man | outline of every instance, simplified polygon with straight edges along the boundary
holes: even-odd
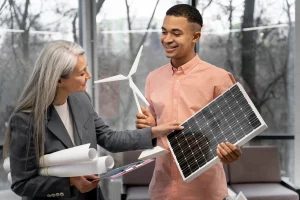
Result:
[[[162,28],[161,41],[167,57],[170,58],[170,63],[151,72],[148,76],[146,82],[146,97],[150,104],[149,108],[150,112],[142,108],[143,114],[137,114],[137,119],[136,124],[137,128],[143,128],[149,126],[155,126],[170,121],[183,122],[227,89],[233,85],[235,81],[232,75],[224,70],[202,61],[194,51],[195,45],[200,38],[203,24],[202,17],[197,9],[189,5],[181,4],[172,7],[167,11]],[[171,153],[156,158],[156,164],[149,191],[152,200],[221,200],[227,197],[227,185],[222,163],[218,163],[189,183],[185,183],[182,179]],[[241,149],[227,142],[219,144],[216,150],[220,160],[224,163],[230,163],[238,160],[241,154]],[[158,139],[158,144],[166,149],[169,149],[165,137]]]

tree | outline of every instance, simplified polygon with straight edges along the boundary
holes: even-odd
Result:
[[[248,93],[250,97],[258,109],[259,110],[257,99],[257,92],[255,79],[256,75],[256,61],[255,63],[256,57],[256,33],[253,31],[242,31],[241,47],[242,55],[242,67],[241,74],[245,82],[248,87]],[[253,27],[254,23],[254,10],[255,0],[245,0],[245,6],[242,25],[242,29]]]

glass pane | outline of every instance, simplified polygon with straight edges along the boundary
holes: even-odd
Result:
[[[202,59],[219,67],[221,67],[229,71],[235,76],[236,80],[242,84],[269,127],[263,134],[294,134],[294,60],[294,47],[295,35],[294,31],[295,25],[295,0],[284,1],[268,0],[240,0],[214,1],[202,0],[198,2],[197,8],[203,13],[204,25],[199,46],[199,54]],[[285,148],[281,149],[282,158],[284,158],[283,170],[286,176],[293,178],[293,158],[292,154],[294,146],[285,144]],[[264,139],[261,144],[269,144]]]
[[[62,39],[76,41],[78,37],[78,18],[77,20],[78,6],[77,1],[72,2],[66,1],[61,1],[18,0],[14,1],[5,1],[3,5],[1,2],[0,19],[0,47],[1,51],[0,58],[0,90],[1,94],[0,99],[0,145],[3,146],[6,124],[10,115],[13,110],[17,100],[25,85],[28,79],[38,55],[46,43],[53,40]],[[0,167],[0,190],[7,189],[11,186],[7,181],[7,172],[4,172],[2,167]],[[0,160],[1,165],[4,163]]]

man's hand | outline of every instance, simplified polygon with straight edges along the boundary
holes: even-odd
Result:
[[[136,121],[136,128],[138,129],[145,128],[151,126],[151,127],[156,126],[156,122],[152,114],[148,111],[142,106],[141,107],[142,113],[137,113],[136,116],[137,120]]]
[[[81,193],[85,193],[90,191],[97,187],[99,180],[100,179],[96,176],[94,175],[90,175],[88,176],[70,177],[70,184],[71,186],[75,186]]]
[[[164,137],[166,136],[174,130],[183,130],[184,128],[183,126],[179,126],[179,123],[165,123],[167,124],[162,124],[158,126],[152,127],[152,138]]]
[[[220,157],[221,162],[228,164],[233,162],[239,159],[242,153],[241,149],[238,147],[228,142],[224,143],[222,143],[218,145],[216,152],[217,152],[219,159]]]

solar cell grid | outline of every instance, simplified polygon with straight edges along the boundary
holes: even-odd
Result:
[[[223,142],[229,142],[233,144],[240,142],[244,143],[250,140],[250,135],[253,137],[258,134],[255,130],[260,132],[267,128],[267,127],[247,95],[240,84],[238,83],[232,87],[217,98],[182,124],[185,128],[179,131],[175,131],[168,135],[168,140],[171,150],[183,177],[184,180],[188,182],[210,167],[205,165],[217,161],[217,155],[216,151],[217,145]]]

